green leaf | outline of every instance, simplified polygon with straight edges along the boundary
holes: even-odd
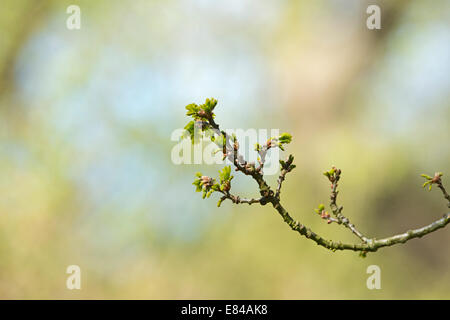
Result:
[[[294,160],[294,156],[291,154],[290,154],[287,160],[287,163],[292,164],[293,160]]]
[[[225,166],[222,170],[221,172],[219,169],[219,176],[221,183],[225,183],[223,182],[231,180],[230,177],[231,170],[231,166]]]
[[[201,183],[200,179],[196,179],[195,181],[194,179],[193,185],[197,186],[196,187],[196,192],[200,192],[202,190]]]
[[[292,135],[291,135],[288,133],[283,133],[278,137],[278,141],[282,144],[289,144],[292,140]]]
[[[429,180],[433,180],[431,179],[433,178],[425,174],[421,174],[421,176]]]
[[[204,111],[205,109],[205,112],[210,113],[213,111],[216,106],[218,102],[217,100],[213,98],[209,99],[207,98],[204,105],[201,106]]]
[[[212,112],[217,104],[217,100],[213,98],[209,99],[206,99],[205,103],[201,105],[196,105],[198,104],[192,103],[190,104],[185,107],[187,111],[186,115],[188,116],[192,116],[195,120],[206,120],[210,118],[215,116]]]
[[[194,121],[190,121],[184,128],[186,130],[191,134],[192,137],[194,133],[195,123]]]
[[[190,104],[185,107],[187,111],[186,115],[189,116],[196,116],[200,109],[200,107],[194,103]]]
[[[193,120],[189,122],[184,128],[186,131],[183,135],[183,137],[188,137],[191,139],[192,143],[192,144],[201,142],[200,141],[202,136],[202,130],[196,128],[196,121]]]
[[[190,121],[184,128],[186,130],[186,134],[185,132],[184,137],[188,136],[191,140],[193,144],[194,143],[195,127],[195,123],[194,121]]]

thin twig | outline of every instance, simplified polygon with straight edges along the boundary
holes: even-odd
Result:
[[[279,202],[275,201],[271,203],[283,218],[286,223],[290,226],[292,230],[296,231],[307,238],[312,240],[321,246],[334,251],[339,250],[348,250],[364,252],[375,252],[380,248],[390,246],[401,243],[404,243],[412,239],[424,236],[446,226],[450,221],[450,213],[445,214],[442,218],[424,227],[389,237],[377,240],[378,239],[370,239],[366,242],[356,244],[352,244],[337,242],[323,238],[304,225],[299,222],[294,220]]]
[[[260,203],[262,199],[263,198],[254,199],[256,198],[249,198],[251,199],[245,198],[241,198],[238,196],[233,195],[228,192],[221,192],[225,195],[221,198],[223,198],[223,200],[228,199],[232,201],[233,203],[238,204],[248,204],[250,205],[256,203]]]
[[[447,192],[442,183],[441,179],[439,179],[439,181],[437,183],[438,188],[441,190],[445,198],[446,200],[447,198],[448,204],[449,209],[450,207],[450,196]]]
[[[329,177],[331,184],[330,207],[333,213],[338,220],[338,224],[343,224],[346,228],[350,229],[353,234],[354,234],[363,241],[367,243],[370,240],[366,237],[359,231],[356,228],[349,220],[349,219],[342,214],[343,207],[337,205],[337,197],[338,193],[337,189],[341,174],[341,170],[333,167],[334,173],[333,175]]]
[[[277,181],[277,187],[275,195],[276,198],[279,198],[280,196],[282,185],[282,184],[285,179],[286,175],[289,172],[286,169],[282,169]]]

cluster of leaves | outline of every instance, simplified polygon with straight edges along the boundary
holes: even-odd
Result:
[[[210,126],[209,121],[215,117],[213,111],[217,104],[217,100],[213,98],[206,100],[204,104],[200,105],[193,103],[186,106],[187,111],[186,115],[193,118],[184,128],[193,143],[200,141],[203,133],[213,141],[214,141],[215,137],[214,133]]]
[[[324,204],[319,204],[318,208],[314,209],[314,210],[322,219],[326,219],[328,224],[330,224],[332,222],[331,217],[329,213],[325,211],[325,207]]]
[[[292,140],[292,135],[291,135],[288,133],[282,133],[278,138],[279,145],[281,149],[284,150],[281,146],[284,144],[289,144]]]
[[[220,188],[221,191],[225,191],[226,192],[230,190],[231,186],[231,180],[235,177],[231,175],[231,166],[226,166],[220,171],[219,169]]]
[[[201,105],[198,105],[194,103],[187,105],[186,108],[187,111],[186,115],[189,116],[193,117],[194,120],[207,120],[215,117],[213,111],[216,106],[218,102],[216,99],[212,98],[210,99],[206,99],[205,103]]]
[[[339,177],[341,173],[341,170],[336,168],[335,166],[332,166],[331,170],[327,171],[324,171],[323,174],[324,175],[332,182],[333,182],[340,178]]]
[[[316,209],[314,209],[317,214],[321,214],[325,209],[325,208],[324,204],[319,204],[318,208]]]
[[[293,170],[296,166],[297,165],[292,164],[294,159],[293,155],[289,155],[289,156],[286,161],[280,160],[281,169],[287,170],[287,172],[289,172]]]
[[[219,170],[219,182],[212,178],[208,176],[204,176],[199,172],[196,173],[196,178],[193,183],[196,188],[196,192],[203,192],[202,198],[209,198],[213,192],[220,192],[224,194],[227,194],[231,188],[231,180],[235,177],[231,173],[231,166],[226,166],[221,170]],[[220,199],[218,205],[219,206],[224,199]]]
[[[284,146],[285,144],[289,144],[292,140],[292,135],[288,133],[283,133],[278,137],[270,138],[266,144],[268,150],[272,147],[279,147],[280,149],[284,151]],[[255,150],[259,152],[261,148],[260,144],[256,144],[255,149]]]
[[[267,151],[271,148],[274,147],[278,147],[283,151],[285,150],[283,145],[289,144],[292,140],[292,136],[288,133],[282,133],[281,135],[277,137],[273,137],[267,140],[267,142],[263,145],[258,144],[260,143],[256,143],[254,148],[257,153],[259,154],[258,161],[263,165]],[[291,169],[292,170],[295,166]]]
[[[196,173],[197,178],[194,180],[193,185],[196,186],[196,192],[203,192],[203,194],[202,198],[204,199],[205,197],[209,198],[212,193],[219,190],[219,184],[212,178],[208,176],[204,176],[199,172]]]
[[[229,166],[225,166],[222,171],[219,170],[220,187],[219,188],[222,193],[228,193],[231,188],[231,180],[235,177],[231,175],[231,167]],[[221,198],[220,198],[217,204],[219,208],[221,204],[225,198],[223,197]]]
[[[437,184],[441,182],[441,178],[443,175],[443,173],[442,172],[439,172],[435,173],[434,177],[424,174],[421,174],[421,176],[425,178],[427,181],[423,184],[423,188],[425,188],[428,184],[428,189],[430,192],[432,188],[432,184]]]
[[[215,118],[214,110],[218,103],[216,99],[212,98],[206,100],[204,104],[198,105],[193,103],[186,106],[186,115],[193,118],[185,127],[185,133],[183,137],[190,137],[193,144],[199,142],[203,136],[211,139],[219,148],[214,152],[223,152],[223,160],[233,151],[227,149],[228,140],[226,134],[218,131],[218,128],[213,119]],[[231,186],[232,175],[230,166],[226,166],[219,173],[219,182],[210,177],[197,173],[197,177],[193,183],[196,187],[197,192],[203,192],[203,198],[209,198],[212,193],[217,191],[223,194],[218,204],[219,207],[221,202],[227,198],[233,198],[229,193]],[[273,147],[278,147],[284,151],[284,145],[289,144],[292,140],[292,136],[288,133],[283,133],[279,136],[270,138],[263,146],[256,144],[255,148],[261,157],[259,159],[262,168],[264,160],[260,161],[261,158],[264,159],[267,150]],[[285,161],[280,161],[281,167],[289,172],[296,167],[292,164],[293,158],[292,155]],[[232,147],[236,153],[239,148],[239,144],[234,134],[230,138]],[[244,167],[247,173],[255,171],[254,163],[246,163]]]
[[[201,137],[202,137],[201,132],[201,130],[196,130],[196,125],[195,121],[191,121],[183,128],[186,130],[186,134],[188,135],[183,135],[182,139],[188,136],[191,140],[193,145],[195,141],[196,142],[199,142]]]

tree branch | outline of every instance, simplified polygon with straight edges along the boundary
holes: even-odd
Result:
[[[284,161],[280,160],[281,170],[281,172],[277,181],[277,187],[275,195],[276,198],[279,199],[283,181],[284,181],[287,174],[288,173],[293,170],[296,166],[292,164],[294,157],[290,154],[286,161]]]
[[[359,231],[356,228],[352,223],[350,223],[349,219],[342,214],[343,206],[338,207],[337,202],[337,197],[338,193],[337,189],[340,178],[342,171],[333,166],[330,171],[323,173],[327,176],[331,183],[330,207],[333,213],[336,217],[338,221],[338,224],[343,224],[346,228],[350,229],[353,234],[354,234],[364,242],[366,243],[370,240],[366,237]]]
[[[375,252],[380,248],[390,246],[401,243],[404,243],[411,239],[424,236],[446,226],[450,221],[450,213],[445,214],[442,218],[424,227],[417,229],[408,231],[404,233],[381,239],[368,239],[366,243],[350,244],[327,240],[314,232],[304,225],[299,222],[294,220],[279,202],[272,203],[274,207],[283,218],[286,223],[290,226],[292,230],[296,231],[307,238],[312,240],[321,246],[334,251],[339,250],[348,250],[366,252]]]
[[[187,106],[188,115],[192,116],[195,122],[200,122],[200,126],[203,131],[212,129],[216,137],[210,139],[222,148],[224,159],[228,158],[236,170],[252,177],[258,185],[258,190],[261,196],[259,199],[243,199],[230,193],[231,184],[230,167],[225,167],[221,174],[219,184],[212,178],[197,174],[197,178],[194,182],[198,191],[203,191],[203,197],[208,196],[213,192],[217,191],[224,195],[219,200],[218,207],[223,200],[229,199],[236,204],[246,203],[250,205],[256,203],[263,205],[270,203],[292,230],[324,247],[333,251],[344,250],[359,251],[361,255],[365,256],[367,252],[374,252],[381,248],[403,243],[415,238],[419,238],[444,227],[450,222],[450,213],[445,214],[442,218],[426,226],[382,239],[369,238],[362,234],[342,213],[343,207],[337,205],[338,185],[342,171],[333,166],[331,170],[324,172],[331,184],[330,207],[335,218],[330,217],[321,204],[316,211],[323,219],[327,219],[328,223],[334,222],[345,226],[363,242],[359,243],[344,243],[325,239],[298,221],[294,220],[282,205],[280,198],[282,184],[287,174],[295,168],[292,162],[294,158],[291,154],[285,162],[280,159],[281,171],[277,181],[277,186],[274,192],[264,179],[262,169],[264,165],[267,150],[273,147],[278,147],[283,150],[283,145],[291,142],[291,135],[284,133],[276,138],[270,138],[264,146],[256,145],[256,150],[260,156],[258,169],[253,163],[248,163],[239,153],[239,144],[236,138],[221,130],[219,126],[214,120],[213,110],[217,103],[214,99],[207,99],[204,105],[191,104]],[[427,180],[423,186],[428,186],[430,191],[434,183],[441,190],[450,208],[450,195],[446,192],[441,179],[442,173],[436,173],[434,177],[422,175]],[[186,127],[191,136],[192,140],[195,136],[190,122]]]
[[[221,192],[225,195],[221,197],[222,201],[227,199],[231,200],[234,204],[248,204],[250,205],[256,203],[260,203],[262,199],[262,197],[257,199],[251,198],[249,199],[245,198],[241,198],[238,196],[233,195],[228,192]]]

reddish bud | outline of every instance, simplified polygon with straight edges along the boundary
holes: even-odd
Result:
[[[440,182],[441,178],[440,179],[441,175],[439,173],[435,173],[435,174],[431,181],[433,182],[431,183],[436,183]]]
[[[198,116],[202,117],[206,117],[207,115],[206,111],[202,109],[200,109],[198,113]]]

